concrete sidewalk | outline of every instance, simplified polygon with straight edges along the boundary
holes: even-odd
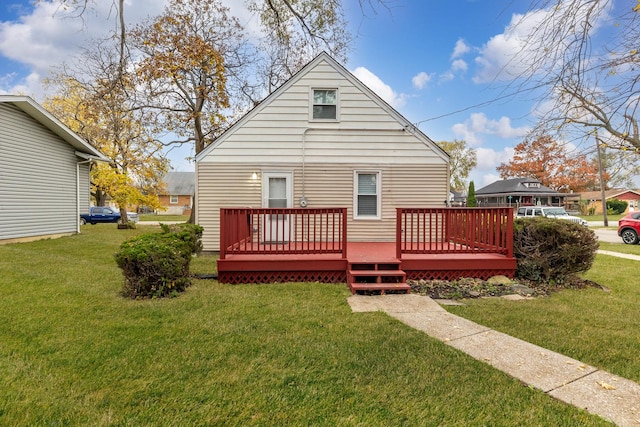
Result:
[[[640,261],[640,257],[639,255],[627,254],[619,252],[610,251],[602,250],[597,250],[597,253],[600,254],[612,256],[639,261]]]
[[[576,360],[496,331],[449,313],[429,297],[412,294],[371,296],[354,295],[347,299],[354,312],[382,311],[406,324],[503,371],[511,376],[560,400],[579,407],[621,426],[640,426],[640,384],[605,372]]]

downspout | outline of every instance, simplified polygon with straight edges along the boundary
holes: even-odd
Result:
[[[93,160],[91,159],[76,162],[76,225],[78,235],[81,231],[80,228],[80,186],[79,188],[80,180],[80,165],[83,164],[89,163]]]

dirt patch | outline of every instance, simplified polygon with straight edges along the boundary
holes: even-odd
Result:
[[[412,292],[436,299],[458,299],[488,297],[495,297],[516,294],[526,296],[543,297],[563,289],[584,289],[590,287],[595,287],[606,291],[607,289],[592,281],[586,280],[576,276],[570,276],[562,283],[540,283],[517,279],[506,283],[472,278],[461,278],[455,281],[435,280],[407,280]]]

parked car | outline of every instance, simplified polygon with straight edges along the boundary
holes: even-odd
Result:
[[[587,221],[581,218],[575,216],[569,215],[563,207],[545,206],[522,206],[518,208],[516,216],[517,218],[532,217],[545,217],[566,220],[586,226],[589,225]]]
[[[121,215],[117,208],[107,207],[101,207],[91,207],[89,213],[81,214],[80,217],[80,223],[83,225],[87,223],[94,225],[98,223],[116,223],[120,221]],[[138,214],[133,212],[127,212],[127,217],[129,221],[138,222]]]
[[[640,211],[635,212],[631,212],[624,217],[619,220],[618,225],[618,234],[622,239],[625,244],[636,244],[640,241],[639,237],[640,233]]]

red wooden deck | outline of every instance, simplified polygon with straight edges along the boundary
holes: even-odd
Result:
[[[218,277],[220,282],[234,284],[247,283],[303,282],[347,283],[352,291],[409,292],[406,279],[453,280],[464,277],[488,278],[495,275],[513,276],[516,266],[511,240],[513,219],[511,210],[461,208],[435,209],[398,209],[397,242],[347,242],[346,237],[346,208],[314,210],[308,209],[271,210],[265,209],[235,209],[221,210],[221,255],[218,261]],[[271,236],[283,230],[261,230],[267,216],[271,217],[288,216],[288,236],[304,239],[282,243],[274,242]],[[316,235],[313,228],[323,229],[321,239],[304,240]],[[267,241],[260,241],[267,233],[270,237]]]

